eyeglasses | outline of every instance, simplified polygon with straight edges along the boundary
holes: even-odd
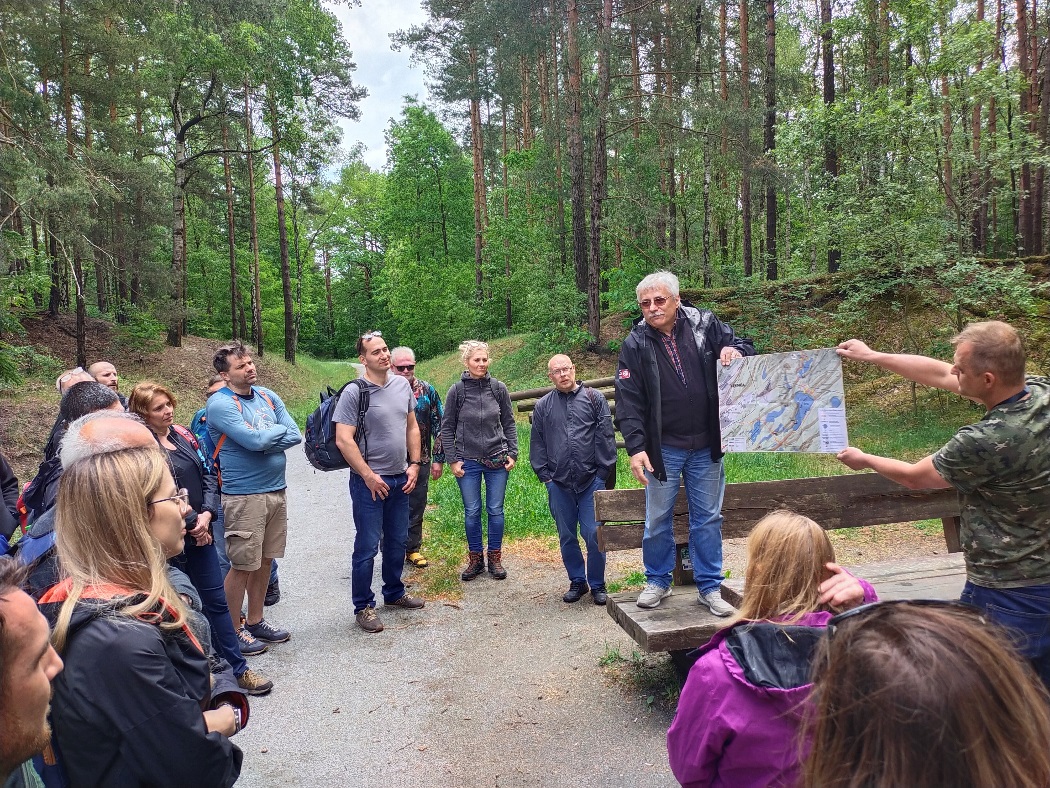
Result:
[[[382,331],[376,330],[367,332],[361,335],[361,340],[369,340],[376,337],[383,337]]]
[[[568,366],[570,367],[565,367],[554,369],[550,371],[551,376],[556,377],[571,373],[575,368],[574,366]]]
[[[168,501],[174,500],[178,502],[181,507],[188,507],[188,490],[182,487],[176,494],[172,496],[154,500],[149,502],[150,505],[153,505]]]
[[[664,296],[658,296],[651,299],[638,300],[638,304],[641,309],[646,310],[652,306],[658,308],[664,307],[670,299]]]
[[[394,365],[394,368],[399,372],[404,372],[413,371],[415,368],[415,363],[410,364],[402,365]]]
[[[829,619],[826,628],[826,633],[829,640],[833,639],[839,626],[844,622],[852,618],[857,618],[868,614],[875,610],[903,604],[919,607],[934,607],[950,609],[972,613],[983,621],[983,615],[980,609],[972,605],[955,600],[917,599],[896,599],[892,600],[884,600],[861,605],[836,615]]]

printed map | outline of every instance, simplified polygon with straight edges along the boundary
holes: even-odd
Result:
[[[727,368],[718,364],[719,411],[724,451],[731,452],[789,451],[793,452],[836,453],[848,446],[843,387],[841,359],[832,348],[753,356],[734,360]]]

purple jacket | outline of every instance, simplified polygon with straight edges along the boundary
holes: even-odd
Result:
[[[685,787],[761,788],[798,785],[800,766],[810,745],[798,739],[799,726],[812,685],[809,681],[809,659],[812,648],[833,614],[815,611],[790,626],[761,622],[741,622],[717,633],[702,649],[688,676],[666,741],[670,765],[677,780]],[[871,585],[861,579],[865,603],[878,600]]]

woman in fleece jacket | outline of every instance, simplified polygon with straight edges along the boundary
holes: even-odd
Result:
[[[840,611],[878,600],[873,588],[835,564],[834,551],[825,531],[811,519],[784,509],[770,513],[757,523],[748,539],[748,565],[740,613],[703,648],[685,683],[667,741],[671,771],[683,786],[730,786],[737,788],[797,785],[809,742],[800,741],[801,722],[812,686],[809,679],[812,652],[830,618]]]

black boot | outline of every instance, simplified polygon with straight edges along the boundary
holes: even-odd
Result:
[[[563,601],[567,603],[574,603],[578,601],[589,591],[589,587],[585,581],[571,581],[569,589],[563,596]]]
[[[592,599],[595,605],[606,606],[608,599],[608,594],[605,585],[596,586],[591,589]]]
[[[461,574],[461,580],[470,582],[485,571],[484,554],[481,552],[474,552],[472,551],[468,553],[468,564]]]

